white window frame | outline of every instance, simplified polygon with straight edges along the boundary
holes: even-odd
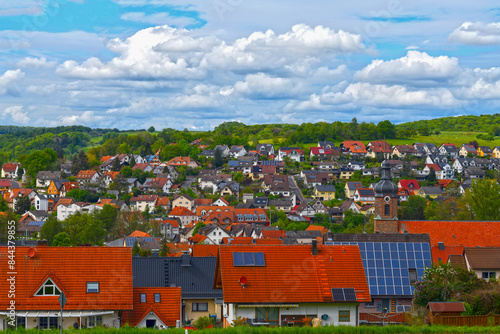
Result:
[[[100,286],[99,282],[87,282],[86,292],[89,293],[100,293]],[[97,289],[95,287],[96,285]],[[98,291],[95,291],[96,290]]]
[[[44,283],[37,291],[35,294],[35,296],[58,296],[62,293],[61,292],[60,288],[55,284],[51,278],[48,278]],[[48,289],[46,288],[52,288],[52,293],[48,293],[47,291]],[[49,280],[50,282],[52,284],[49,284]],[[56,291],[58,292],[60,293],[56,293]]]

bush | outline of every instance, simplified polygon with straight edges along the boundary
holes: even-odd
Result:
[[[201,317],[197,319],[193,322],[193,326],[197,328],[198,329],[204,329],[209,327],[210,326],[215,324],[214,319],[210,318],[205,316],[206,317]]]

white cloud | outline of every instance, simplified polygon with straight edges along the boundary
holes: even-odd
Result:
[[[399,82],[425,81],[426,82],[447,80],[457,75],[460,71],[458,59],[453,57],[443,56],[433,57],[424,52],[414,51],[408,51],[407,55],[398,59],[385,61],[381,60],[373,60],[372,63],[361,70],[355,73],[354,78],[360,81],[365,81],[374,83]]]
[[[17,65],[22,68],[30,67],[39,68],[51,68],[56,66],[57,62],[53,61],[49,61],[44,57],[39,58],[33,57],[26,57],[18,62]]]
[[[15,82],[23,78],[25,73],[20,70],[21,69],[17,69],[15,70],[9,70],[5,72],[1,77],[0,75],[0,95],[11,94],[15,93],[17,89],[14,87]]]
[[[500,44],[500,22],[487,23],[479,22],[464,22],[461,26],[453,31],[448,37],[449,41],[456,42],[461,44],[484,45],[496,45]]]
[[[237,81],[231,91],[245,97],[251,97],[257,99],[282,98],[291,97],[299,93],[300,85],[287,78],[273,77],[264,73],[259,73],[255,74],[250,74],[246,76],[244,81]]]
[[[11,118],[16,124],[27,125],[29,124],[31,120],[28,116],[26,111],[23,110],[23,106],[17,105],[6,108],[6,109],[2,112],[3,116],[10,116]]]
[[[96,115],[94,111],[86,111],[78,115],[78,114],[67,115],[61,116],[57,118],[57,123],[61,125],[77,125],[96,126],[103,127],[109,124],[109,119],[108,117]]]
[[[38,95],[44,96],[49,95],[53,93],[57,90],[57,86],[54,84],[50,84],[48,85],[30,85],[26,88],[26,92]]]
[[[173,16],[166,12],[156,13],[149,15],[143,12],[129,12],[121,15],[121,19],[124,20],[136,22],[145,23],[153,25],[165,25],[182,27],[198,23],[195,19],[189,17],[181,16],[179,17]]]

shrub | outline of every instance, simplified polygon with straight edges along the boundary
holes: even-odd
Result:
[[[193,321],[193,326],[197,328],[198,329],[204,329],[209,327],[210,326],[215,324],[213,319],[206,316],[205,317],[201,317]]]

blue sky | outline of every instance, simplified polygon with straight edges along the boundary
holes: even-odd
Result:
[[[237,120],[247,124],[349,121],[355,116],[361,121],[379,121],[388,119],[395,123],[454,115],[497,113],[500,101],[500,8],[492,1],[475,2],[389,0],[376,2],[365,0],[340,3],[324,0],[309,1],[283,0],[202,0],[0,0],[0,124],[47,126],[80,124],[92,127],[146,128],[152,125],[158,128],[212,129],[223,121]]]

